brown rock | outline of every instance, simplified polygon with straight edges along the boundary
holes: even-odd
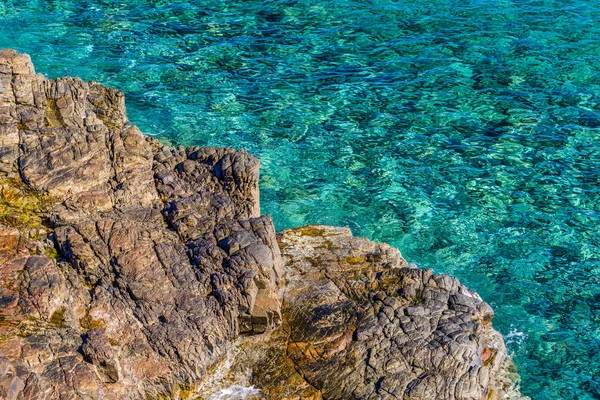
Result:
[[[10,399],[92,399],[221,398],[226,395],[278,399],[365,398],[495,398],[507,393],[505,368],[507,359],[502,337],[491,328],[492,308],[453,278],[410,267],[395,248],[352,237],[347,229],[308,226],[283,233],[278,242],[270,216],[260,216],[258,184],[259,161],[244,151],[215,148],[169,148],[145,136],[127,120],[123,93],[94,82],[87,83],[75,78],[50,80],[36,74],[28,56],[4,49],[0,53],[0,261],[0,397]]]

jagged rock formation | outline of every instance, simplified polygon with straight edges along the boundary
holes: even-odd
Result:
[[[36,74],[28,56],[2,49],[0,63],[0,399],[93,399],[222,398],[227,387],[256,387],[241,394],[276,399],[410,398],[487,399],[509,397],[508,361],[502,337],[491,328],[492,308],[453,278],[409,266],[394,248],[351,237],[348,230],[324,227],[308,227],[284,232],[277,238],[270,216],[260,216],[258,185],[259,161],[244,151],[201,147],[171,148],[141,134],[126,118],[123,94],[94,82],[86,83],[76,78],[48,79]]]

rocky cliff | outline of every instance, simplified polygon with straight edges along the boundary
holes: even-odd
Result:
[[[259,161],[244,151],[203,147],[167,147],[143,135],[126,117],[123,93],[75,78],[48,79],[35,73],[29,56],[5,49],[0,54],[0,397],[8,399],[121,399],[197,398],[336,399],[489,399],[518,397],[503,339],[492,327],[493,309],[454,278],[409,265],[395,248],[352,237],[348,229],[312,226],[276,233],[270,218],[260,215],[258,183]]]

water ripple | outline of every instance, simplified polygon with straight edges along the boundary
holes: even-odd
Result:
[[[205,1],[7,0],[0,2],[0,45],[31,53],[38,69],[53,76],[74,75],[124,89],[131,119],[145,131],[173,144],[204,144],[245,148],[262,158],[262,210],[273,215],[278,230],[311,222],[350,226],[356,234],[395,244],[412,262],[457,276],[491,303],[497,313],[496,325],[505,335],[523,379],[523,391],[534,398],[588,399],[600,397],[600,106],[600,2],[592,1],[479,0],[475,1],[432,0],[428,2],[381,0],[331,0]]]

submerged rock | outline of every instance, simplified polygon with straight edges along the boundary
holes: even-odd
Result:
[[[0,53],[0,345],[0,397],[8,399],[87,399],[222,398],[226,397],[285,399],[405,398],[483,399],[518,397],[502,337],[490,326],[494,311],[474,293],[452,278],[408,265],[397,249],[352,237],[346,228],[307,227],[276,234],[270,217],[260,215],[258,185],[259,161],[244,151],[205,147],[171,148],[145,136],[127,120],[123,93],[75,78],[51,80],[36,74],[28,56],[4,49]]]

